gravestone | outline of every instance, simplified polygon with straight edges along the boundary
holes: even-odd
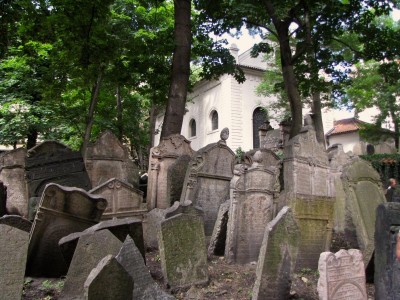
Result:
[[[359,250],[355,249],[346,250],[342,249],[336,253],[326,252],[321,253],[319,260],[319,265],[318,269],[319,273],[318,288],[319,299],[324,300],[337,300],[342,299],[363,300],[367,300],[365,273],[362,254]],[[375,298],[379,300],[383,298]]]
[[[283,148],[283,138],[281,129],[275,129],[266,132],[265,137],[263,137],[260,141],[260,148],[269,149],[273,151],[273,152],[277,152],[281,149]]]
[[[170,300],[175,299],[173,296],[166,293],[161,289],[153,279],[150,272],[146,266],[142,256],[139,250],[136,246],[133,240],[128,236],[125,241],[120,251],[116,257],[117,261],[121,264],[133,279],[134,283],[134,287],[132,295],[132,299],[157,299]]]
[[[318,257],[320,253],[329,250],[332,235],[333,219],[333,209],[335,201],[333,186],[330,182],[330,170],[328,156],[324,146],[317,141],[316,137],[316,133],[309,120],[299,134],[288,141],[284,149],[284,192],[282,196],[287,205],[291,207],[302,234],[299,249],[296,270],[300,270],[303,268],[317,269],[318,263]]]
[[[0,289],[1,299],[8,300],[17,299],[21,299],[24,282],[25,267],[28,247],[29,235],[28,233],[19,229],[4,224],[0,224]]]
[[[77,151],[72,151],[71,149],[64,145],[55,141],[46,141],[30,149],[27,153],[26,164],[25,166],[28,185],[29,197],[40,197],[47,183],[56,183],[63,186],[80,188],[87,191],[91,189],[90,181],[86,171],[83,159],[81,153]]]
[[[25,177],[25,166],[26,148],[20,148],[0,154],[0,181],[2,181],[7,190],[7,197],[6,206],[8,214],[20,215],[26,218],[28,215],[28,189]]]
[[[375,170],[369,163],[361,159],[358,159],[345,166],[341,177],[346,197],[346,206],[344,212],[344,218],[345,238],[349,239],[349,242],[356,245],[362,252],[364,260],[364,265],[367,267],[372,257],[374,249],[374,239],[376,212],[378,205],[386,202],[381,183],[379,174]]]
[[[95,224],[99,221],[102,214],[107,205],[106,200],[98,196],[91,195],[79,188],[64,187],[57,184],[52,183],[47,185],[42,195],[38,211],[33,224],[30,239],[27,270],[29,275],[33,276],[56,277],[65,275],[68,269],[58,245],[59,240],[63,237],[71,233],[82,231]]]
[[[380,204],[377,208],[376,212],[375,233],[375,252],[374,256],[375,268],[374,280],[375,288],[375,299],[380,299],[391,300],[400,299],[400,263],[396,249],[398,252],[400,241],[399,235],[400,229],[400,203],[389,202],[389,203]]]
[[[65,300],[74,299],[81,299],[84,294],[84,284],[92,269],[96,267],[102,258],[110,254],[114,256],[118,254],[122,244],[109,230],[101,230],[93,233],[81,236],[79,240],[70,266],[67,275],[61,294],[61,299]]]
[[[259,163],[266,167],[271,167],[280,168],[281,166],[281,160],[278,155],[273,152],[272,150],[266,149],[252,149],[254,150],[247,151],[244,155],[244,164],[248,166],[250,168],[254,161],[253,156],[259,151],[261,154],[262,158],[262,162]]]
[[[179,214],[165,220],[161,225],[161,229],[159,235],[159,245],[162,270],[165,283],[172,288],[182,288],[197,284],[202,284],[208,282],[208,272],[207,259],[203,220],[199,217],[194,215]]]
[[[132,293],[134,286],[134,282],[132,278],[116,259],[113,255],[108,255],[102,259],[95,268],[91,271],[84,284],[84,299],[89,300],[107,299],[120,300],[132,300]]]
[[[34,221],[39,205],[41,197],[30,197],[28,201],[28,220],[32,222]]]
[[[252,300],[259,300],[277,300],[285,300],[290,298],[290,292],[292,277],[296,263],[298,250],[298,246],[300,239],[300,232],[290,208],[285,206],[271,222],[266,226],[257,266],[256,275],[256,281],[253,290]]]
[[[252,166],[242,172],[235,170],[235,175],[231,182],[230,196],[231,204],[229,211],[229,215],[225,253],[225,257],[229,263],[234,263],[244,264],[257,260],[262,242],[266,225],[273,219],[276,214],[276,202],[279,191],[279,169],[272,167],[264,167],[262,163],[262,156],[261,152],[257,152],[254,156]]]
[[[208,250],[208,257],[211,257],[213,255],[223,256],[225,251],[226,244],[227,230],[229,215],[230,199],[224,203],[220,205],[216,221],[212,235],[209,243]]]
[[[168,194],[168,170],[176,161],[181,156],[186,155],[191,156],[193,155],[193,151],[190,146],[190,142],[181,135],[175,134],[162,139],[157,147],[152,148],[150,151],[148,176],[147,195],[147,207],[149,211],[155,208],[159,208],[164,209],[169,207],[172,205],[171,198]],[[184,177],[180,178],[175,177],[176,184],[184,182]],[[183,165],[179,167],[183,169],[187,166],[185,161],[182,161]],[[175,164],[173,168],[178,168]]]
[[[6,215],[0,218],[0,224],[2,224],[17,228],[24,231],[28,233],[31,231],[32,226],[32,222],[29,221],[18,215]]]
[[[97,231],[104,230],[108,230],[116,237],[122,242],[124,242],[127,236],[130,236],[134,241],[143,257],[145,257],[145,252],[143,238],[142,222],[140,219],[132,217],[133,218],[115,219],[109,220],[101,222],[81,232],[76,232],[68,235],[62,238],[58,243],[63,255],[65,262],[69,265],[72,259],[77,245],[80,237],[84,235],[91,234]]]
[[[229,199],[229,191],[230,181],[233,176],[233,170],[235,158],[235,153],[225,144],[228,137],[228,129],[226,128],[221,131],[221,139],[219,142],[210,144],[198,150],[194,155],[190,163],[186,174],[184,186],[181,197],[181,202],[189,200],[204,210],[204,216],[205,232],[206,236],[211,236],[217,216],[220,205]]]
[[[146,204],[143,201],[143,192],[135,188],[130,184],[116,178],[112,178],[89,191],[90,194],[99,195],[106,199],[108,203],[107,207],[103,214],[102,218],[103,220],[115,218],[119,218],[137,216],[142,216],[147,210]]]
[[[130,157],[128,148],[122,144],[114,134],[111,131],[107,130],[102,133],[94,143],[89,144],[86,152],[85,163],[92,187],[96,187],[106,182],[112,178],[116,178],[124,182],[126,182],[134,186],[138,186],[138,169]]]
[[[192,157],[188,155],[183,155],[178,157],[174,163],[169,167],[167,175],[167,202],[171,205],[177,201],[180,201],[181,196],[184,185],[182,183],[182,179],[184,179],[190,162]]]

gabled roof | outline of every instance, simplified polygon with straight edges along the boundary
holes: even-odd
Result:
[[[362,124],[366,124],[367,123],[359,120],[359,119],[352,117],[354,118],[350,118],[338,120],[334,121],[334,127],[327,132],[325,136],[330,136],[338,134],[348,133],[351,132],[355,132],[359,130],[361,128]]]
[[[251,52],[252,48],[249,48],[249,49],[242,53],[238,56],[238,65],[242,67],[246,67],[252,69],[264,71],[267,69],[267,63],[264,59],[264,55],[261,54],[256,57],[251,57]]]

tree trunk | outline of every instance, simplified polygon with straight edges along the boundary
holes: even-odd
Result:
[[[325,145],[324,131],[322,119],[321,104],[320,92],[314,92],[312,96],[312,103],[313,121],[316,132],[316,138],[319,143],[323,145]]]
[[[36,128],[33,127],[29,129],[29,133],[27,135],[27,148],[28,150],[36,146],[38,134],[38,132]]]
[[[117,86],[116,94],[117,108],[117,124],[118,134],[118,138],[122,143],[123,133],[123,124],[122,105],[122,98],[120,92],[120,88],[121,87]]]
[[[175,25],[174,34],[175,48],[173,56],[172,69],[172,75],[167,104],[161,135],[161,138],[166,137],[172,134],[180,134],[183,120],[190,72],[190,61],[191,39],[191,0],[174,0],[174,11]]]
[[[94,112],[96,105],[98,101],[98,97],[102,80],[103,76],[103,70],[100,70],[97,79],[92,88],[90,105],[89,108],[84,136],[83,141],[82,147],[81,149],[82,155],[85,159],[87,147],[90,140],[92,125],[93,127],[94,116]]]

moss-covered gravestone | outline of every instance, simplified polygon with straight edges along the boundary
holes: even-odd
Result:
[[[188,287],[194,284],[200,284],[208,282],[208,271],[206,249],[205,238],[202,218],[194,215],[180,214],[165,220],[161,225],[161,229],[159,233],[159,243],[161,263],[165,283],[172,288]]]

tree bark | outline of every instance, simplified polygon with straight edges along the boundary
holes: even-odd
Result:
[[[161,134],[161,138],[174,134],[180,134],[182,126],[183,118],[185,111],[185,107],[190,71],[191,30],[191,0],[174,0],[174,10],[175,25],[174,34],[175,48],[173,56],[171,84],[170,86],[165,115]]]
[[[29,129],[29,133],[27,135],[27,146],[26,146],[28,150],[36,146],[37,141],[38,133],[37,129],[32,127],[32,128]]]
[[[312,96],[312,103],[313,121],[316,132],[316,138],[319,143],[323,145],[325,145],[325,141],[323,124],[322,119],[322,114],[321,109],[322,111],[321,103],[320,92],[314,92]]]

